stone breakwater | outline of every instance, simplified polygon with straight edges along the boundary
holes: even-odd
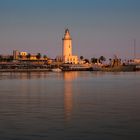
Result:
[[[116,72],[123,71],[125,72],[126,70],[126,72],[131,71],[136,71],[137,69],[136,70],[136,65],[127,65],[125,66],[111,67],[105,68],[101,68],[101,71]]]

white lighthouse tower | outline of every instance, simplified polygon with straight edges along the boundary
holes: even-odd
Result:
[[[63,41],[63,56],[72,56],[72,41],[69,30],[67,28],[65,31],[64,38],[62,39]]]
[[[62,44],[62,50],[63,62],[66,63],[77,64],[78,62],[78,57],[77,56],[73,56],[72,53],[72,39],[70,35],[69,29],[66,29],[65,32],[63,39],[62,37],[62,42],[63,46]]]

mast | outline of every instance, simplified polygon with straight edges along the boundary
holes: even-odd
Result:
[[[136,59],[136,39],[134,39],[134,59]]]

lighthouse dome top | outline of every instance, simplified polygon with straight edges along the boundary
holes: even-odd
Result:
[[[65,34],[68,33],[69,33],[69,29],[67,29],[69,28],[65,29]]]
[[[66,29],[65,30],[64,38],[62,39],[70,39],[71,41],[71,38],[70,33],[68,28]]]

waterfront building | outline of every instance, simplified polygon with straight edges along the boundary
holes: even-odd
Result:
[[[140,65],[140,59],[138,58],[136,59],[134,59],[134,63],[139,63]]]
[[[26,52],[20,52],[19,54],[20,60],[27,60],[27,57],[28,53]]]
[[[19,58],[19,51],[17,50],[13,50],[13,60],[18,60]]]
[[[63,63],[77,64],[78,62],[78,57],[73,55],[72,54],[72,39],[70,35],[69,29],[66,29],[65,32],[63,39],[62,37],[62,42],[63,46],[62,44],[63,49],[62,47],[62,53]]]
[[[30,55],[30,59],[28,60],[37,60],[37,59],[36,55]]]
[[[23,61],[29,60],[33,61],[42,60],[40,61],[48,60],[47,56],[45,54],[44,57],[39,56],[41,57],[39,58],[36,56],[39,54],[31,54],[27,52],[23,51],[25,52],[21,52],[17,50],[13,50],[13,60],[25,60]]]
[[[24,57],[25,55],[26,57],[28,53],[26,52],[20,52],[20,55]]]

